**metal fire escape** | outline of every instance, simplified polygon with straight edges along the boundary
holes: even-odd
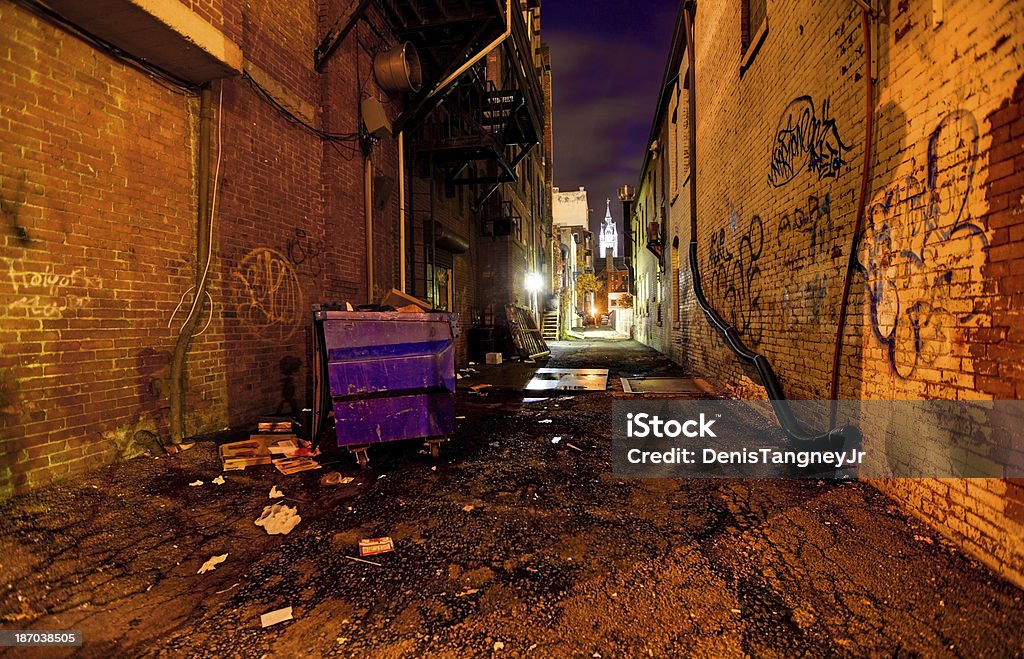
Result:
[[[504,184],[518,181],[517,166],[540,141],[543,131],[543,97],[519,0],[512,0],[512,15],[507,17],[505,0],[380,0],[382,11],[395,28],[397,38],[413,42],[423,57],[427,80],[445,80],[504,33],[508,25],[511,33],[487,56],[464,72],[451,86],[437,94],[428,87],[413,102],[401,121],[412,127],[410,146],[418,156],[443,172],[448,186],[471,186],[476,211]],[[526,6],[536,6],[537,0],[531,0]]]

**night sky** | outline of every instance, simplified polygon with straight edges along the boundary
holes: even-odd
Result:
[[[679,0],[544,0],[542,7],[542,38],[550,45],[552,54],[554,135],[554,184],[564,190],[574,190],[581,186],[586,187],[591,210],[591,229],[597,231],[605,215],[606,198],[612,198],[612,214],[619,228],[621,253],[621,206],[616,197],[617,188],[624,183],[634,184],[638,178],[672,36]]]

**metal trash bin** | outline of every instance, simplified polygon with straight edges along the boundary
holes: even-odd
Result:
[[[456,388],[454,354],[457,314],[435,312],[419,313],[332,310],[314,306],[314,361],[315,385],[313,434],[318,437],[325,424],[328,412],[333,409],[338,446],[347,448],[355,454],[360,465],[365,467],[368,462],[367,448],[373,443],[423,438],[436,458],[439,453],[439,444],[448,439],[455,429],[454,393]]]

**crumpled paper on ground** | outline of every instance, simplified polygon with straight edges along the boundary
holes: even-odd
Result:
[[[301,520],[301,516],[297,515],[297,509],[283,504],[275,504],[265,507],[262,514],[255,522],[256,525],[261,526],[266,530],[268,534],[288,534]]]

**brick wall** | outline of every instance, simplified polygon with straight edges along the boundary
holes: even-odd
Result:
[[[199,102],[195,96],[174,91],[11,4],[0,5],[0,94],[0,196],[3,213],[0,244],[0,449],[0,496],[150,448],[168,429],[169,362],[177,332],[188,311],[196,266],[196,152]],[[310,304],[321,301],[362,303],[397,284],[397,194],[381,195],[375,213],[375,291],[367,292],[362,184],[364,158],[355,141],[326,144],[312,131],[283,116],[242,77],[213,83],[216,107],[214,164],[219,164],[209,295],[199,335],[192,341],[187,369],[186,431],[190,434],[246,423],[261,414],[296,413],[307,405],[310,381]],[[312,68],[313,48],[347,3],[279,3],[193,2],[195,12],[241,45],[247,65],[284,106],[307,108],[306,124],[343,134],[358,130],[360,88],[373,61],[354,38],[347,39],[320,77]],[[376,176],[395,172],[396,144],[386,139],[373,150]],[[376,88],[371,78],[363,90],[380,97],[394,117],[397,107]],[[325,104],[335,109],[331,116],[319,114]],[[357,33],[365,44],[373,32]]]
[[[1018,3],[943,2],[944,21],[936,25],[930,3],[888,3],[879,31],[872,179],[851,296],[840,383],[840,398],[889,400],[1019,398],[1024,391],[1023,301],[1024,235],[1024,90],[1024,14]],[[750,345],[770,358],[790,398],[827,399],[832,350],[842,284],[852,238],[865,146],[865,81],[860,9],[853,3],[768,0],[768,34],[742,74],[740,2],[700,3],[697,15],[697,88],[699,257],[706,294]],[[1016,481],[974,479],[890,480],[874,484],[1011,580],[1024,585],[1024,488]],[[704,319],[692,298],[685,250],[689,237],[684,158],[674,170],[683,191],[671,207],[669,241],[678,236],[682,250],[679,277],[669,277],[662,298],[677,299],[681,309],[673,351],[695,370],[716,375],[743,396],[764,396],[754,375],[739,364]],[[787,141],[796,125],[814,128],[814,140]],[[886,430],[868,422],[866,442],[884,443]],[[921,418],[919,424],[943,423],[942,419]]]

